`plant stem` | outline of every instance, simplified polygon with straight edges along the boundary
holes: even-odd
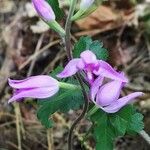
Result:
[[[70,30],[71,28],[71,22],[72,24],[71,17],[73,16],[77,0],[72,0],[70,6],[70,8],[68,16],[66,22],[65,28],[65,32],[66,34],[64,39],[62,36],[65,45],[68,58],[68,62],[69,61],[73,58],[72,53],[71,38]],[[68,150],[72,150],[72,139],[73,131],[75,127],[81,120],[85,115],[88,109],[89,100],[88,93],[87,95],[86,91],[84,87],[84,83],[80,75],[81,74],[77,74],[76,77],[79,82],[82,89],[82,92],[84,96],[85,102],[83,110],[79,117],[75,120],[70,129],[68,137]]]
[[[68,59],[69,60],[70,60],[74,57],[72,57],[71,44],[71,33],[70,35],[71,23],[72,23],[71,18],[73,16],[76,4],[77,0],[72,0],[71,3],[69,13],[66,21],[65,28],[65,34],[66,32],[65,40],[64,41],[67,53]]]
[[[96,106],[92,106],[94,107],[90,109],[87,114],[87,117],[89,117],[95,113],[95,111],[96,113],[99,108],[95,105]]]
[[[77,85],[67,83],[63,82],[59,82],[60,89],[61,88],[66,89],[70,89],[74,90],[81,89],[81,87]]]
[[[150,145],[150,135],[149,137],[148,133],[146,133],[143,129],[142,132],[141,130],[139,134],[144,138],[146,142]]]
[[[77,74],[76,77],[78,80],[80,84],[82,89],[82,94],[83,92],[85,102],[82,113],[80,115],[73,123],[70,129],[68,137],[68,150],[72,150],[72,139],[73,131],[75,127],[84,117],[88,109],[89,103],[89,98],[84,87],[84,84],[80,76],[80,74]]]

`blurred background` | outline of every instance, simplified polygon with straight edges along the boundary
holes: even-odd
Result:
[[[55,32],[49,30],[48,26],[39,19],[31,4],[30,0],[0,0],[0,150],[32,150],[67,150],[67,141],[68,129],[73,120],[80,114],[81,110],[75,112],[71,111],[66,115],[59,113],[54,113],[53,118],[56,123],[53,129],[46,130],[37,119],[36,114],[36,102],[25,101],[24,103],[14,104],[7,105],[8,99],[11,97],[12,91],[7,83],[7,79],[10,77],[14,79],[22,79],[31,75],[46,74],[53,70],[53,68],[60,64],[64,64],[67,59],[61,41]],[[94,39],[103,41],[104,47],[108,49],[110,56],[108,62],[118,69],[123,70],[129,78],[130,82],[123,92],[122,95],[135,91],[141,91],[146,94],[141,98],[135,104],[140,112],[144,113],[145,131],[150,134],[150,51],[150,0],[110,0],[104,2],[96,11],[89,16],[72,24],[72,43],[76,42],[80,36],[90,35]],[[127,136],[116,140],[115,145],[115,150],[148,150],[150,147],[141,135],[134,136]],[[82,120],[75,131],[74,146],[74,150],[94,150],[94,140],[89,136],[81,149],[82,138],[81,137],[88,129],[90,125],[88,121]],[[66,15],[68,12],[68,5],[67,1],[61,0],[60,1]],[[66,16],[59,23],[64,26]]]

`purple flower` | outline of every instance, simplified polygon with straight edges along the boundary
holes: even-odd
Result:
[[[94,0],[82,0],[80,4],[80,9],[84,9],[83,10],[87,9],[93,4]]]
[[[40,76],[35,76],[27,78],[23,80],[14,80],[8,79],[8,82],[11,87],[15,89],[14,95],[9,99],[8,103],[19,100],[20,99],[28,97],[35,98],[47,98],[52,96],[56,93],[58,92],[59,88],[59,82],[53,78],[47,75],[38,75]]]
[[[144,93],[140,92],[135,92],[121,98],[119,98],[121,91],[121,90],[124,86],[126,84],[118,80],[110,81],[107,83],[103,85],[102,86],[103,79],[102,77],[98,77],[94,82],[92,85],[90,93],[92,101],[100,108],[104,111],[108,113],[114,113],[118,111],[123,107],[129,103],[135,101],[135,98],[140,96]]]
[[[102,60],[98,60],[96,59],[96,55],[91,51],[90,50],[86,50],[80,54],[80,58],[77,58],[73,59],[69,62],[61,73],[57,75],[57,77],[62,78],[68,77],[73,75],[78,71],[84,71],[86,73],[87,79],[91,85],[94,82],[95,78],[95,76],[99,76],[108,78],[114,80],[118,80],[124,82],[128,82],[128,79],[123,75],[119,73],[114,69],[106,62]]]
[[[32,2],[37,12],[40,16],[40,17],[46,21],[47,22],[54,21],[55,19],[55,15],[51,7],[48,3],[49,2],[47,2],[44,0],[32,0]]]

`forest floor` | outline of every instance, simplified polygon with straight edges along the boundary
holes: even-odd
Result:
[[[46,74],[50,72],[59,64],[64,64],[67,59],[60,39],[53,31],[48,29],[47,25],[40,20],[33,9],[33,8],[29,0],[0,0],[0,150],[18,150],[18,143],[20,142],[23,150],[46,150],[51,147],[52,150],[67,150],[67,136],[70,125],[76,117],[80,114],[81,110],[77,111],[71,111],[66,115],[59,113],[54,114],[53,118],[56,123],[54,128],[46,130],[37,119],[36,114],[36,103],[19,103],[20,110],[15,104],[11,105],[7,103],[9,98],[11,97],[12,91],[7,83],[7,79],[10,77],[14,79],[22,79],[31,75]],[[80,36],[91,36],[93,39],[102,41],[104,45],[109,51],[109,63],[119,69],[124,71],[130,80],[130,84],[124,89],[123,94],[124,94],[136,91],[142,91],[146,94],[136,102],[137,109],[144,114],[145,131],[150,134],[150,10],[150,5],[149,1],[139,2],[132,0],[117,0],[119,1],[106,2],[102,5],[93,13],[88,17],[73,23],[72,30],[72,43],[76,42]],[[141,135],[137,135],[135,136],[125,136],[127,137],[117,139],[115,143],[116,150],[148,150],[150,147]],[[81,136],[89,126],[89,122],[83,119],[75,131],[74,146],[74,150],[94,150],[94,140],[90,138],[81,149]],[[66,15],[68,11],[68,6],[62,2]],[[65,21],[61,20],[61,25],[64,26]],[[17,136],[21,136],[21,140],[19,142]],[[22,131],[18,131],[18,124]]]

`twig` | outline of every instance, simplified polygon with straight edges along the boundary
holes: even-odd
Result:
[[[143,130],[138,134],[142,137],[144,138],[142,139],[146,139],[145,140],[150,146],[150,136]]]
[[[53,130],[52,129],[48,129],[47,132],[47,138],[48,146],[48,150],[53,150]]]
[[[24,62],[19,68],[19,70],[21,70],[28,65],[31,61],[42,53],[49,48],[61,42],[59,41],[61,40],[56,40],[52,42],[40,49],[39,51],[28,58],[27,61]]]
[[[37,45],[35,49],[35,54],[39,51],[43,41],[44,35],[45,34],[42,34],[38,41]],[[38,57],[35,57],[32,61],[30,67],[28,71],[27,77],[29,77],[32,73],[32,71],[36,62],[36,58]]]
[[[17,132],[18,146],[18,150],[22,150],[21,141],[21,134],[20,121],[20,110],[19,103],[14,103],[15,110],[16,118],[16,128]]]
[[[59,120],[63,126],[67,127],[69,129],[71,125],[70,123],[66,122],[66,121],[59,113],[55,113],[53,116],[55,119],[56,117],[58,121]],[[85,147],[86,150],[93,150],[93,148],[89,146],[87,142],[84,141],[84,143],[83,141],[83,137],[79,134],[77,130],[75,130],[74,133],[79,141],[82,143],[83,143],[84,147]]]

